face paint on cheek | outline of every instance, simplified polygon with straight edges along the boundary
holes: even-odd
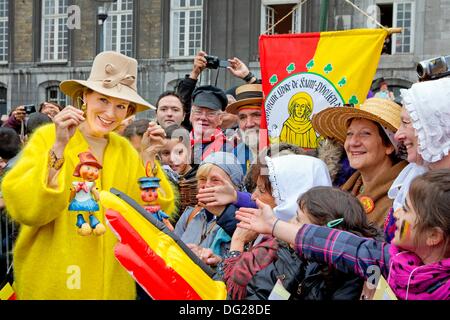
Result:
[[[400,238],[401,240],[408,239],[410,238],[411,228],[410,224],[407,221],[403,220],[400,231]]]

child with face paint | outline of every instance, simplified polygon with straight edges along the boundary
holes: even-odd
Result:
[[[415,178],[412,183],[404,206],[396,212],[396,227],[395,236],[391,244],[357,236],[344,231],[308,224],[296,226],[275,218],[270,207],[259,202],[259,209],[241,208],[236,214],[237,219],[241,221],[238,226],[261,233],[272,234],[279,239],[295,245],[295,252],[306,259],[332,265],[342,272],[355,273],[365,280],[373,274],[373,267],[377,268],[382,276],[386,278],[388,283],[399,300],[450,300],[450,169],[433,170]]]

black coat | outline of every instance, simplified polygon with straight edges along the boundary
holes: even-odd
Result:
[[[247,286],[247,300],[267,300],[278,279],[282,280],[283,286],[291,295],[289,300],[358,300],[360,296],[363,286],[363,280],[352,274],[345,274],[336,270],[331,270],[328,266],[319,264],[315,262],[309,262],[301,258],[289,247],[285,244],[281,244],[277,251],[278,259],[273,262],[264,269],[259,271],[252,279]]]

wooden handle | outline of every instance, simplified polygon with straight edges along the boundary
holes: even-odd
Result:
[[[402,33],[402,28],[388,28],[388,31],[390,35],[394,33]]]

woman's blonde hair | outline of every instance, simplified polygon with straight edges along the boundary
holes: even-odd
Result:
[[[198,182],[201,178],[206,178],[209,174],[213,167],[216,166],[212,163],[205,163],[201,165],[200,165],[197,171],[196,176]],[[238,187],[229,179],[231,183],[235,189],[238,189]],[[221,167],[219,167],[217,166],[219,168]]]

